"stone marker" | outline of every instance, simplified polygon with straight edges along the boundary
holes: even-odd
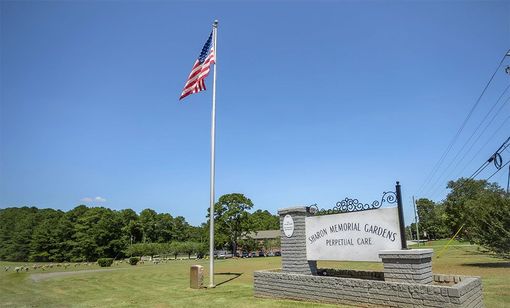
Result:
[[[203,266],[199,265],[192,265],[190,268],[190,288],[197,289],[203,288],[204,274],[204,270]]]

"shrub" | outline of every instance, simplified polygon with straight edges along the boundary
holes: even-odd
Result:
[[[136,257],[130,257],[129,260],[130,265],[137,265],[138,261],[139,263],[140,258]]]
[[[98,265],[101,267],[109,267],[111,266],[113,262],[113,258],[101,258],[97,260]]]

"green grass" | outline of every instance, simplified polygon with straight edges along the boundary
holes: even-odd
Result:
[[[259,258],[215,261],[215,281],[218,286],[214,289],[194,290],[189,288],[189,266],[195,264],[201,264],[208,269],[208,261],[172,261],[158,265],[148,264],[133,266],[125,264],[110,267],[115,271],[105,271],[97,266],[86,267],[54,268],[44,272],[80,271],[94,269],[100,271],[51,278],[35,281],[30,277],[34,273],[44,273],[40,270],[19,273],[13,272],[12,267],[25,264],[1,262],[0,283],[0,307],[30,306],[35,307],[115,307],[137,306],[160,307],[216,307],[225,305],[239,307],[339,307],[330,305],[282,300],[261,299],[253,297],[253,270],[279,268],[282,260],[278,257]],[[440,257],[433,260],[433,269],[434,273],[482,276],[484,291],[484,302],[487,307],[504,307],[510,300],[510,262],[496,258],[477,248],[463,243],[455,242]],[[365,270],[382,270],[382,264],[365,262],[319,262],[319,267],[334,267]],[[437,241],[423,247],[434,249],[436,256],[446,241]],[[2,271],[5,265],[11,266],[11,272]],[[208,276],[204,282],[208,282]]]

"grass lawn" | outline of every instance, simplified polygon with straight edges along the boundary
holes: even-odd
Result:
[[[279,268],[282,260],[278,257],[225,260],[216,261],[216,289],[194,290],[189,288],[189,267],[193,264],[200,264],[208,269],[208,261],[172,261],[160,264],[146,264],[134,266],[123,264],[117,266],[113,265],[109,270],[101,269],[97,266],[83,267],[71,267],[66,270],[61,267],[49,269],[43,272],[39,269],[21,273],[12,272],[12,267],[23,263],[0,262],[1,267],[0,278],[0,307],[30,306],[35,307],[66,307],[70,306],[81,307],[113,307],[138,306],[161,307],[213,307],[224,306],[247,307],[336,307],[339,306],[281,300],[261,299],[253,298],[253,270]],[[510,307],[510,262],[495,258],[473,246],[455,241],[439,258],[433,257],[433,273],[482,276],[484,291],[484,300],[486,307]],[[371,270],[382,270],[382,263],[354,262],[319,262],[319,267],[332,267]],[[436,256],[446,241],[437,241],[423,247],[433,248]],[[45,276],[49,272],[53,272],[85,271],[78,274]],[[11,266],[11,270],[7,272],[2,270],[5,265]],[[35,273],[44,275],[32,276]],[[207,285],[208,276],[204,281]]]

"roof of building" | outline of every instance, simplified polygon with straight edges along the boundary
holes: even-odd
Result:
[[[250,232],[248,235],[248,236],[254,239],[262,240],[263,239],[270,239],[279,238],[280,236],[280,230],[265,230],[261,231]]]

